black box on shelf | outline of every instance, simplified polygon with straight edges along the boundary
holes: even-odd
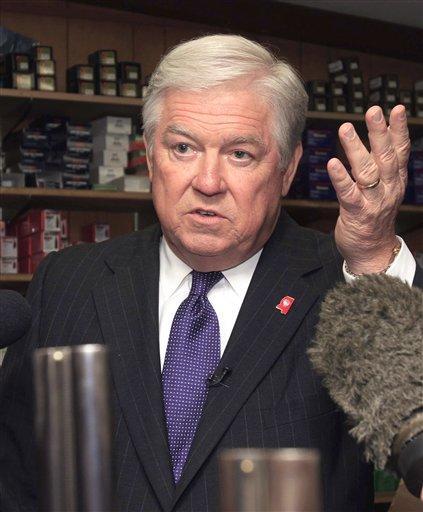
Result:
[[[20,72],[27,73],[33,70],[32,64],[32,60],[29,54],[23,53],[10,53],[5,55],[4,62],[4,68],[7,75],[11,76],[13,72]]]
[[[348,84],[350,80],[349,75],[350,74],[344,73],[340,73],[342,74],[332,75],[331,77],[331,81],[337,83],[343,84],[344,85]]]
[[[96,94],[110,96],[117,96],[117,82],[105,81],[99,81],[97,82],[96,83]]]
[[[363,86],[363,78],[362,73],[358,70],[354,71],[353,70],[350,74],[350,81],[352,85],[357,86]]]
[[[132,82],[120,81],[119,79],[118,84],[118,92],[119,96],[126,97],[131,97],[133,98],[140,97],[140,87],[138,83]]]
[[[100,65],[117,65],[117,54],[116,50],[110,49],[101,49],[91,53],[88,57],[89,64],[93,66]]]
[[[328,110],[328,102],[326,96],[318,96],[312,95],[310,96],[309,97],[309,102],[308,109],[312,111],[316,111],[325,112]]]
[[[83,64],[79,64],[71,67],[67,69],[67,78],[68,84],[72,82],[85,81],[94,81],[94,67],[90,65]]]
[[[341,83],[331,82],[328,86],[328,92],[331,97],[343,97],[345,94],[344,85]]]
[[[72,81],[68,83],[68,91],[71,92],[79,94],[88,95],[94,95],[95,93],[95,83],[92,81],[88,81],[79,80],[75,81]]]
[[[350,98],[347,104],[347,109],[349,113],[362,114],[364,114],[365,110],[365,103],[364,99],[352,99]]]
[[[112,82],[116,82],[117,78],[117,70],[115,65],[106,65],[98,64],[94,66],[94,74],[96,82],[102,82],[107,81]]]
[[[306,84],[306,89],[309,95],[312,96],[325,96],[327,93],[327,82],[326,82],[322,80],[311,80],[313,81],[308,81]]]
[[[34,73],[30,72],[18,72],[13,72],[8,80],[9,86],[16,89],[31,90],[35,88],[35,77]]]
[[[394,89],[387,89],[384,88],[370,92],[368,99],[370,104],[389,103],[393,103],[397,102],[397,91]]]
[[[131,62],[126,61],[122,62],[119,62],[117,66],[118,75],[118,79],[124,82],[137,82],[141,81],[141,68],[140,64],[136,62]]]
[[[347,112],[347,102],[345,98],[341,97],[335,97],[331,99],[330,106],[330,110],[333,112],[340,112],[344,113]]]
[[[55,61],[53,60],[43,60],[39,61],[35,61],[35,71],[36,75],[41,76],[55,76]]]
[[[372,91],[380,89],[396,90],[399,86],[399,83],[397,75],[391,74],[384,74],[386,75],[381,75],[373,78],[369,80],[369,90]]]
[[[56,80],[55,76],[37,76],[36,79],[36,89],[42,91],[48,91],[52,92],[56,91]]]
[[[412,105],[413,101],[413,95],[411,90],[400,90],[399,93],[398,97],[399,99],[399,103],[403,104],[404,106],[411,105]]]
[[[41,45],[36,45],[32,47],[32,56],[35,61],[39,61],[52,60],[53,58],[53,50],[51,46]]]
[[[338,59],[334,61],[328,63],[328,70],[330,75],[345,73],[349,73],[355,71],[359,69],[359,63],[358,58],[354,57],[346,58]]]
[[[359,85],[349,84],[346,89],[348,99],[353,100],[364,100],[365,96],[364,89],[362,85]]]

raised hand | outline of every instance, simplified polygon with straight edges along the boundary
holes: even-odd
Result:
[[[380,107],[374,106],[367,111],[365,117],[370,144],[371,152],[366,149],[351,123],[344,123],[339,129],[339,137],[351,167],[353,179],[348,173],[341,161],[336,158],[330,160],[327,167],[329,175],[337,194],[340,205],[340,211],[335,230],[336,243],[350,270],[357,274],[380,272],[389,265],[394,249],[398,244],[395,234],[395,219],[400,205],[403,199],[407,180],[407,165],[410,149],[410,143],[405,108],[398,104],[391,112],[388,127]]]

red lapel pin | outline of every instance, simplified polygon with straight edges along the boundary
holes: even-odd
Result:
[[[276,307],[281,313],[281,314],[286,315],[289,311],[293,304],[295,300],[296,299],[290,296],[284,296]]]

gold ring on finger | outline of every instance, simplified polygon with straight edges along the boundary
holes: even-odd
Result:
[[[358,187],[363,190],[364,189],[371,189],[375,188],[379,185],[380,181],[380,178],[377,178],[377,180],[368,185],[363,185],[358,182],[358,181],[356,182]]]

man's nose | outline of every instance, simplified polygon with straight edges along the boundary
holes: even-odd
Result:
[[[192,187],[203,194],[211,196],[223,192],[224,188],[224,182],[222,178],[222,163],[220,160],[219,155],[215,154],[205,154],[199,163],[196,175],[192,182]]]

